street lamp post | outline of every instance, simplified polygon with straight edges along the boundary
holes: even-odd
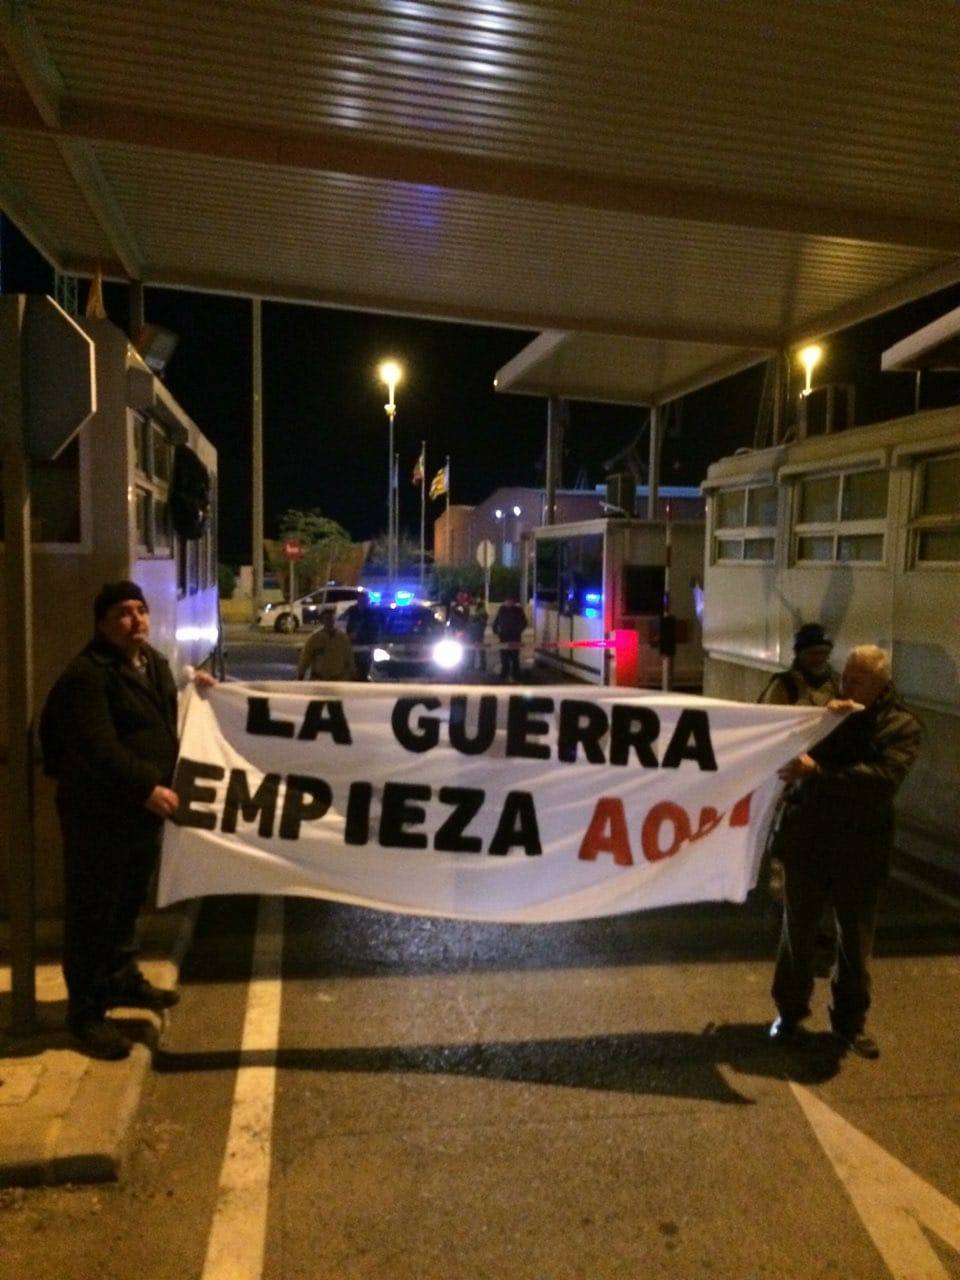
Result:
[[[378,371],[381,380],[388,388],[388,402],[384,407],[389,420],[388,483],[387,497],[388,503],[387,553],[389,586],[395,586],[398,556],[398,514],[396,508],[396,467],[394,455],[394,426],[396,410],[395,390],[402,377],[402,367],[394,360],[386,360],[380,364]]]
[[[499,561],[502,566],[504,562],[505,517],[505,513],[502,509],[498,508],[494,510],[494,515],[499,527],[499,538],[500,552]]]
[[[512,512],[515,521],[513,530],[518,548],[520,542],[517,523],[522,513],[522,508],[518,505],[513,505]],[[511,551],[511,560],[513,563],[513,554]],[[511,541],[511,547],[514,545]]]

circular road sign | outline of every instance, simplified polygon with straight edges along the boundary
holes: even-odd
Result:
[[[286,560],[291,561],[300,559],[303,554],[303,548],[299,539],[295,538],[287,538],[283,544],[283,555]]]
[[[481,568],[488,569],[493,566],[495,558],[495,551],[493,542],[488,539],[484,539],[479,542],[476,551],[476,559]]]

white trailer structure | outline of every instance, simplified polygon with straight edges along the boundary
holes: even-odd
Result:
[[[78,321],[95,345],[97,411],[54,462],[32,464],[34,705],[39,710],[54,679],[93,634],[92,601],[100,586],[109,580],[132,579],[143,587],[151,608],[151,642],[169,658],[175,672],[186,664],[199,665],[211,657],[219,636],[216,544],[215,539],[216,451],[132,347],[126,335],[106,320]],[[48,912],[58,906],[61,890],[57,835],[52,828],[52,804],[37,805],[37,878],[39,910]],[[5,653],[0,652],[0,749],[7,742]],[[5,749],[0,760],[0,797],[7,795]],[[4,570],[2,512],[0,508],[0,584]],[[4,593],[0,589],[0,637],[4,636]],[[0,914],[6,901],[6,887],[0,878]]]
[[[676,521],[606,518],[542,527],[533,531],[533,619],[536,661],[587,682],[606,685],[616,681],[612,643],[615,631],[637,631],[639,640],[638,684],[660,686],[661,662],[657,641],[665,593],[669,589],[669,611],[677,620],[677,649],[673,664],[673,684],[699,688],[702,674],[702,653],[698,607],[702,598],[703,566],[703,520]],[[668,576],[668,527],[671,553]]]
[[[755,700],[772,672],[790,666],[793,635],[801,622],[820,621],[835,637],[835,662],[841,665],[850,647],[872,642],[892,651],[895,684],[927,728],[921,757],[904,785],[899,804],[903,846],[957,868],[960,863],[960,450],[960,408],[948,408],[741,454],[711,465],[704,488],[708,494],[704,634],[704,693],[715,697]]]

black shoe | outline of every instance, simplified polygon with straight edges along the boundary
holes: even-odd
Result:
[[[880,1055],[880,1048],[876,1041],[863,1031],[852,1033],[847,1033],[837,1031],[833,1032],[845,1045],[849,1050],[858,1056],[868,1060],[877,1060]]]
[[[80,1043],[83,1049],[90,1057],[105,1060],[119,1060],[127,1058],[130,1054],[132,1045],[113,1022],[103,1017],[89,1016],[84,1018],[68,1020],[67,1027]]]
[[[792,1044],[796,1043],[801,1034],[801,1029],[798,1023],[792,1021],[780,1015],[773,1020],[768,1030],[768,1035],[770,1039],[779,1044]]]
[[[128,978],[109,987],[105,1007],[110,1008],[121,1006],[161,1011],[174,1007],[180,1000],[179,992],[172,990],[160,988],[151,983],[143,974],[137,973],[134,977]]]

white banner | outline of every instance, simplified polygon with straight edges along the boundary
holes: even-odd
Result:
[[[769,816],[780,787],[775,770],[837,726],[837,715],[818,709],[751,705],[687,696],[566,685],[523,689],[411,685],[227,683],[206,691],[189,690],[175,789],[182,800],[176,825],[167,825],[160,876],[160,904],[200,895],[234,893],[314,896],[394,911],[503,922],[556,922],[708,899],[742,901],[755,880]]]

